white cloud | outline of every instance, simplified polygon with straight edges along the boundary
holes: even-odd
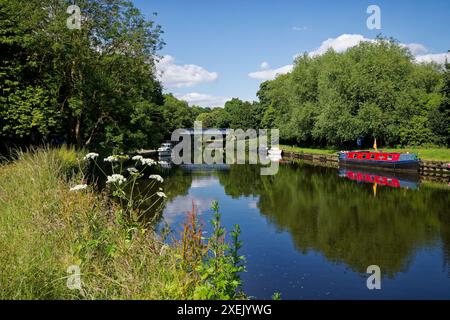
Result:
[[[420,63],[425,63],[434,62],[440,64],[444,64],[446,59],[450,62],[450,53],[439,53],[435,54],[428,54],[416,56],[415,60]]]
[[[260,68],[264,70],[269,68],[270,67],[269,63],[264,61],[264,62],[261,63]]]
[[[173,88],[190,87],[202,83],[215,81],[218,77],[218,73],[214,72],[210,72],[200,66],[192,64],[178,65],[175,62],[175,58],[169,55],[164,55],[156,65],[156,66],[160,79],[166,88]]]
[[[312,57],[326,53],[330,48],[337,52],[343,52],[350,48],[359,44],[359,43],[365,41],[372,42],[375,40],[368,39],[361,35],[357,34],[343,34],[335,38],[330,38],[322,42],[322,44],[316,49],[310,52],[308,56]]]
[[[275,79],[278,75],[283,74],[285,74],[293,70],[293,65],[291,64],[275,69],[271,69],[260,71],[252,72],[248,74],[248,76],[255,79],[264,80],[271,80]]]
[[[197,177],[192,179],[191,188],[206,188],[211,187],[216,184],[218,183],[218,182],[217,178],[213,177],[203,177],[199,178]]]
[[[306,26],[293,26],[292,29],[294,31],[304,31],[308,30],[308,27]]]
[[[248,208],[253,209],[257,209],[258,207],[258,201],[254,200],[250,200],[248,203]]]
[[[329,50],[332,49],[337,52],[343,52],[352,47],[357,45],[362,42],[374,42],[377,40],[365,38],[363,35],[357,34],[343,34],[335,38],[330,38],[322,42],[320,46],[307,54],[311,57],[314,57],[325,53]],[[441,64],[445,63],[445,59],[450,60],[450,53],[424,54],[428,52],[428,50],[424,45],[416,43],[405,44],[401,43],[400,46],[408,48],[415,58],[416,61],[420,63],[431,62],[435,62]],[[273,80],[278,75],[290,72],[293,68],[292,64],[275,69],[269,69],[263,68],[263,64],[261,64],[261,68],[266,70],[252,72],[248,74],[249,77],[261,80]],[[294,60],[300,55],[296,53],[293,57]]]
[[[230,98],[228,97],[216,96],[194,92],[190,92],[192,93],[182,94],[184,95],[176,94],[176,98],[186,101],[190,105],[196,105],[204,107],[223,107],[226,101],[230,100]]]
[[[400,44],[400,46],[404,47],[409,49],[412,54],[416,56],[417,55],[422,54],[428,52],[428,49],[424,46],[421,44],[413,43],[409,43],[411,44]]]
[[[186,196],[178,196],[173,199],[167,203],[164,209],[164,219],[168,224],[172,223],[181,217],[185,216],[192,208],[192,203],[193,201],[197,209],[197,212],[200,216],[209,210],[214,199],[212,198],[198,198],[192,195],[188,195]]]

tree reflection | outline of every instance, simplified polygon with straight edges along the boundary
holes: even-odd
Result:
[[[447,211],[450,204],[448,190],[426,186],[421,186],[420,190],[412,190],[384,187],[378,188],[377,197],[373,197],[372,186],[368,184],[362,185],[339,177],[334,169],[299,164],[281,166],[276,176],[260,176],[258,166],[233,165],[228,173],[217,173],[227,195],[234,197],[254,195],[259,195],[258,207],[261,213],[279,228],[288,231],[292,237],[298,250],[305,253],[311,250],[319,251],[328,259],[337,263],[344,263],[354,271],[365,273],[367,266],[374,264],[379,265],[385,275],[392,276],[396,273],[407,269],[418,249],[441,240],[448,260],[450,249],[450,219]]]

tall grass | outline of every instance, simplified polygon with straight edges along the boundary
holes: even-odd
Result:
[[[152,231],[143,229],[126,230],[120,217],[121,209],[110,203],[104,195],[85,190],[74,192],[69,191],[70,186],[80,183],[81,175],[77,174],[80,155],[72,149],[63,148],[52,150],[37,149],[26,153],[18,152],[16,161],[0,166],[0,299],[165,299],[190,298],[185,293],[192,291],[184,286],[189,275],[176,266],[178,262],[173,248],[166,246]],[[80,266],[82,290],[70,290],[67,286],[67,268],[72,265]]]
[[[239,228],[231,233],[233,241],[230,247],[215,237],[204,239],[197,223],[194,206],[185,226],[185,230],[195,230],[194,234],[185,231],[172,247],[165,244],[148,224],[131,223],[127,214],[130,209],[110,200],[106,192],[94,192],[92,186],[76,191],[70,191],[70,187],[84,182],[82,154],[66,147],[57,149],[35,149],[25,153],[18,151],[15,160],[0,167],[0,299],[220,299],[246,298],[240,290],[241,283],[238,273],[245,271],[237,252],[242,243],[238,240]],[[81,286],[67,286],[73,283],[73,265],[80,270]],[[214,229],[224,235],[225,230],[220,225],[220,217],[217,204]],[[222,247],[221,255],[209,248]],[[194,259],[190,250],[195,253]]]

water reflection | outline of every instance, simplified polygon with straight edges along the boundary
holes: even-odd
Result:
[[[450,193],[447,187],[425,183],[419,186],[418,178],[349,170],[342,170],[338,173],[336,169],[310,166],[300,162],[280,165],[279,173],[274,176],[260,176],[260,167],[249,165],[230,165],[227,170],[209,171],[187,171],[177,167],[171,170],[165,184],[169,199],[163,216],[175,226],[180,223],[183,216],[194,200],[202,213],[207,216],[210,202],[214,199],[222,204],[225,223],[231,225],[237,223],[242,224],[246,254],[249,260],[249,275],[245,277],[250,289],[261,290],[272,285],[300,281],[298,273],[305,266],[299,266],[294,270],[290,265],[296,266],[298,259],[312,259],[311,254],[319,254],[327,259],[319,265],[325,268],[327,264],[341,265],[358,274],[364,274],[368,265],[375,264],[379,265],[384,276],[393,279],[400,273],[412,274],[411,266],[425,247],[433,251],[432,265],[442,269],[445,274],[445,283],[435,271],[428,275],[429,269],[421,271],[422,279],[434,277],[440,289],[450,288],[449,270],[450,254]],[[373,183],[378,184],[377,197],[373,196]],[[291,273],[279,274],[279,268],[289,269]],[[318,277],[313,284],[319,288],[323,285]],[[254,275],[268,273],[265,277],[256,279]],[[294,245],[295,250],[289,250],[290,242]],[[286,293],[289,288],[277,288]]]
[[[404,174],[396,172],[376,171],[361,170],[360,168],[344,167],[339,169],[339,176],[359,183],[368,183],[373,185],[373,190],[376,190],[376,186],[384,186],[396,188],[417,189],[419,185],[419,174]]]

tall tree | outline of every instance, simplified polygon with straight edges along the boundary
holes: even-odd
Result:
[[[68,29],[66,8],[73,2],[65,0],[32,0],[24,2],[19,0],[3,0],[0,12],[2,19],[1,47],[2,51],[1,74],[2,79],[1,134],[4,139],[32,143],[58,136],[63,137],[67,142],[81,146],[97,145],[104,148],[126,149],[155,144],[155,127],[163,125],[157,111],[163,102],[160,83],[156,80],[155,53],[163,46],[160,27],[147,19],[127,0],[83,0],[77,1],[82,17],[80,29]],[[145,115],[151,115],[145,121],[139,120]]]

